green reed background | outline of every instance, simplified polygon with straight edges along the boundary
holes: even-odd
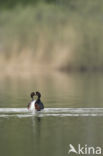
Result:
[[[68,71],[72,71],[103,70],[103,15],[103,1],[101,0],[55,0],[29,0],[31,1],[23,0],[10,0],[8,1],[1,1],[0,4],[0,70],[6,71],[11,70],[17,70],[28,71],[31,69],[35,69],[40,67],[66,70]]]

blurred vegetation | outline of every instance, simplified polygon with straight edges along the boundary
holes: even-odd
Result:
[[[10,0],[8,1],[0,1],[0,63],[0,69],[6,70],[7,67],[18,70],[28,70],[32,68],[34,69],[37,67],[49,67],[56,68],[69,71],[72,70],[78,71],[97,70],[103,70],[103,43],[102,45],[103,37],[103,4],[103,0],[77,0],[35,0]]]

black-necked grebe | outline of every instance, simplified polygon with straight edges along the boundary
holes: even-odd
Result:
[[[45,108],[44,107],[44,106],[40,99],[41,97],[41,96],[40,92],[36,92],[35,95],[38,97],[35,103],[35,109],[39,111]]]
[[[38,111],[42,110],[43,108],[44,110],[44,106],[40,99],[41,97],[41,96],[40,92],[36,91],[38,92],[32,92],[30,95],[32,99],[32,101],[27,105],[29,106],[27,106],[29,110],[33,110],[36,109]],[[34,100],[34,96],[37,96],[37,100]]]

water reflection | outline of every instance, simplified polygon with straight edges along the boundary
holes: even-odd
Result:
[[[19,76],[13,77],[8,76],[0,78],[0,107],[26,107],[30,99],[30,95],[31,91],[34,91],[39,90],[42,94],[42,99],[45,104],[45,107],[96,107],[102,107],[103,97],[102,95],[103,91],[103,75],[101,74],[68,74],[63,74],[57,73],[53,74],[49,73],[50,74],[38,74],[30,76],[20,77]]]

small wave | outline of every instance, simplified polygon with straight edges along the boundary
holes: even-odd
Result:
[[[19,118],[26,118],[34,116],[43,117],[49,116],[60,117],[64,117],[68,116],[66,117],[72,116],[76,117],[83,116],[85,117],[88,116],[86,117],[91,116],[93,117],[98,116],[103,116],[103,108],[46,108],[43,110],[39,112],[38,112],[34,110],[35,111],[30,111],[26,108],[0,108],[0,118],[18,117]]]

